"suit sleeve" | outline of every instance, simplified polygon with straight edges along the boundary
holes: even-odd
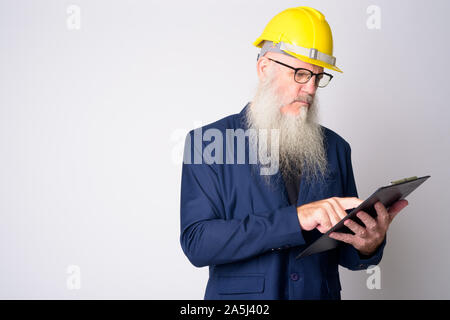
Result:
[[[351,270],[363,270],[372,265],[377,265],[381,261],[386,241],[386,237],[374,253],[370,256],[364,256],[359,253],[359,251],[349,244],[341,242],[339,248],[339,264]],[[350,145],[346,142],[345,155],[345,168],[346,168],[344,180],[346,181],[345,193],[344,197],[358,197],[358,195],[351,162],[351,150]]]
[[[227,219],[226,210],[221,193],[221,182],[215,168],[208,164],[190,164],[184,162],[182,168],[180,217],[181,227],[180,240],[182,249],[192,264],[198,267],[230,263],[252,257],[279,248],[301,245],[305,243],[297,216],[297,210],[295,206],[284,207],[268,212],[250,212],[238,215],[243,219]],[[202,151],[194,148],[190,149],[197,153]]]

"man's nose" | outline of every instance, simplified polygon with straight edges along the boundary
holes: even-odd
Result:
[[[311,95],[314,95],[316,91],[318,86],[316,84],[316,75],[313,75],[309,80],[307,83],[303,84],[301,91],[305,92]]]

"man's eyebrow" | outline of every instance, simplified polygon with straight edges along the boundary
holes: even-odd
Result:
[[[301,67],[296,67],[296,69],[303,69],[308,70],[314,73],[323,73],[324,71],[325,70],[321,71],[319,69],[319,72],[314,72],[316,71],[309,69],[311,68]]]

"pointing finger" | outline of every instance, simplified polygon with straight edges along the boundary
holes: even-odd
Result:
[[[358,207],[362,202],[363,204],[363,200],[359,199],[355,197],[348,197],[342,198],[338,197],[334,197],[334,198],[340,205],[344,210],[351,209]]]
[[[347,216],[347,214],[343,208],[338,200],[334,198],[329,198],[331,199],[328,199],[337,215],[338,215],[339,219],[339,221],[345,217]]]

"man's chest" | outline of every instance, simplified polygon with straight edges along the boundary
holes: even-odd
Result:
[[[279,208],[291,205],[288,192],[285,181],[280,173],[278,173],[270,177],[259,175],[257,169],[248,165],[232,165],[224,166],[219,174],[221,185],[221,190],[223,203],[227,218],[234,219],[244,218],[249,214],[263,214]],[[303,204],[332,197],[342,197],[344,193],[343,186],[344,186],[340,172],[330,165],[327,177],[322,180],[309,182],[300,177],[297,188],[298,192],[296,205],[299,206]]]

